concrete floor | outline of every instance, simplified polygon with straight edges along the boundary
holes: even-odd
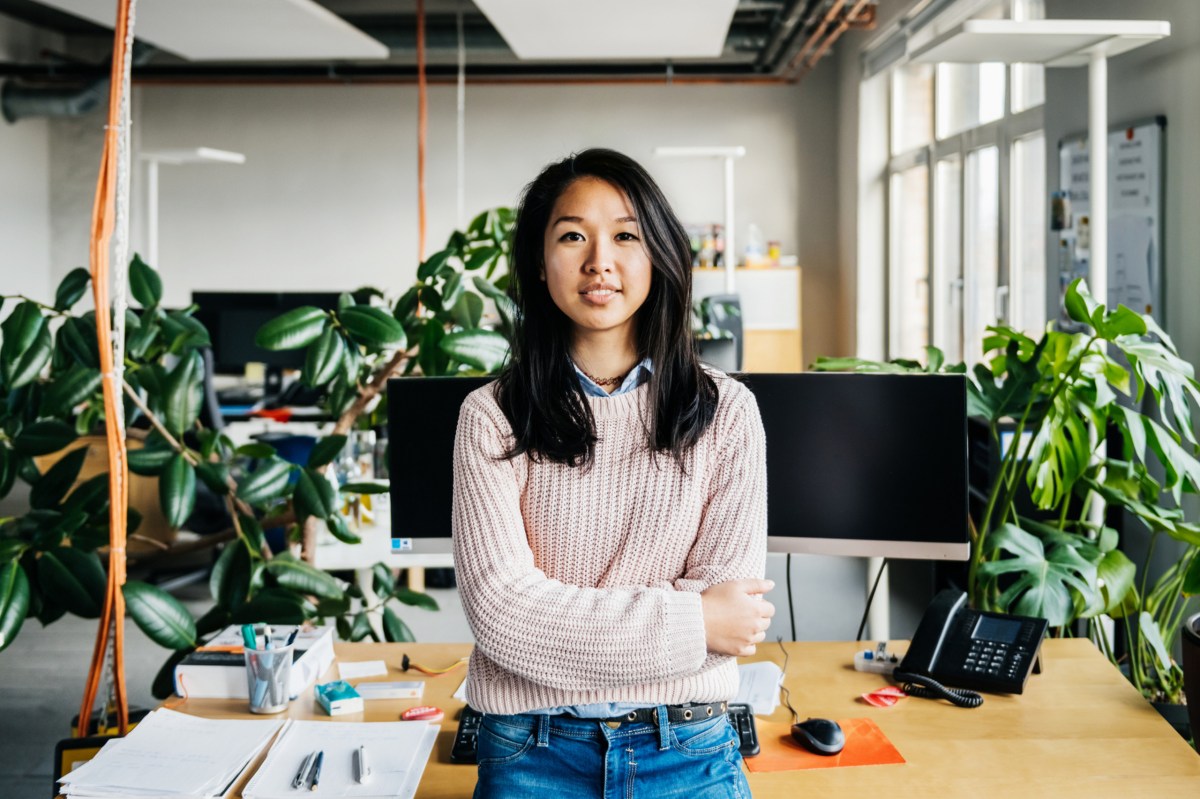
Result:
[[[0,721],[0,798],[5,799],[47,799],[53,796],[53,754],[56,741],[70,736],[70,720],[78,712],[96,632],[96,621],[67,616],[43,629],[35,619],[27,621],[14,642],[0,654],[0,707],[4,711]],[[152,708],[160,704],[151,696],[150,685],[169,652],[148,639],[131,620],[126,621],[126,676],[130,707]],[[434,612],[405,607],[401,614],[419,641],[432,642],[471,641],[471,636],[455,589],[432,589],[428,592],[436,598],[442,610]],[[212,605],[206,580],[173,592],[197,618]]]

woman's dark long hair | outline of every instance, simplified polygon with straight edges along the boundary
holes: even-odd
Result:
[[[648,385],[650,414],[643,421],[651,453],[670,453],[682,466],[684,454],[698,441],[715,416],[718,399],[717,385],[700,364],[691,334],[691,255],[688,237],[658,186],[640,165],[623,154],[607,149],[589,149],[547,166],[524,190],[516,218],[509,295],[518,308],[510,361],[497,380],[496,398],[514,430],[515,442],[507,457],[528,453],[531,458],[587,467],[592,463],[597,438],[594,418],[570,356],[572,331],[570,319],[556,306],[542,277],[546,231],[555,202],[575,180],[586,177],[603,180],[624,193],[633,208],[640,234],[653,268],[649,293],[636,315],[638,358],[651,358],[652,370]]]

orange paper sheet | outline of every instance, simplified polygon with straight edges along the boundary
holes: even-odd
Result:
[[[901,764],[907,762],[874,721],[864,718],[837,720],[847,738],[843,752],[832,756],[819,756],[804,749],[791,737],[791,724],[756,720],[761,750],[759,755],[744,759],[749,772],[760,772],[872,765]]]

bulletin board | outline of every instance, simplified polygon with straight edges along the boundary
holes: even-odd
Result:
[[[1164,294],[1163,275],[1163,188],[1166,118],[1161,116],[1112,130],[1108,137],[1108,296],[1105,301],[1110,309],[1121,303],[1140,313],[1148,313],[1163,325]],[[1053,199],[1052,227],[1058,237],[1057,260],[1061,309],[1066,288],[1076,277],[1088,277],[1090,257],[1090,155],[1086,135],[1063,139],[1059,144],[1060,190]]]

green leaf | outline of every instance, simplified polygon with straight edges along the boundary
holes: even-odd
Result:
[[[490,211],[485,211],[478,214],[469,224],[466,233],[471,237],[476,237],[484,231],[487,225]]]
[[[241,524],[242,532],[249,546],[256,552],[261,552],[265,545],[265,537],[261,526],[255,518],[244,514],[238,514],[238,518]]]
[[[346,352],[346,346],[341,336],[336,329],[331,326],[325,328],[308,348],[302,374],[303,381],[308,385],[314,387],[322,387],[332,381],[337,374]]]
[[[181,527],[191,515],[195,505],[196,475],[194,468],[182,454],[176,454],[168,462],[159,479],[159,494],[161,507],[168,523],[175,528]]]
[[[425,281],[436,275],[452,254],[451,250],[445,249],[435,253],[418,267],[417,276],[418,280]]]
[[[451,310],[451,316],[456,324],[466,329],[473,329],[478,328],[484,309],[483,299],[478,295],[472,292],[462,292],[458,297]]]
[[[130,580],[122,588],[128,612],[140,629],[154,642],[166,648],[177,649],[196,646],[197,638],[195,621],[183,605],[173,597],[161,589],[143,582]]]
[[[390,642],[412,642],[416,640],[411,630],[399,616],[393,611],[389,607],[385,606],[383,610],[383,627],[386,640]]]
[[[15,639],[29,611],[30,601],[30,587],[28,578],[19,563],[14,559],[0,566],[0,652],[4,649]]]
[[[471,252],[464,261],[464,270],[473,271],[482,268],[499,257],[500,253],[499,248],[492,246],[485,246]]]
[[[57,506],[67,494],[77,478],[87,456],[89,447],[83,446],[73,450],[59,460],[32,486],[30,494],[30,505],[34,508],[48,509]]]
[[[350,639],[353,643],[369,638],[375,639],[376,635],[370,625],[368,615],[364,612],[358,612],[353,619]]]
[[[331,575],[301,560],[280,555],[267,562],[266,568],[281,586],[302,593],[328,599],[342,599],[344,593],[340,583]]]
[[[238,497],[249,504],[258,504],[281,495],[287,488],[293,466],[287,462],[277,458],[271,458],[260,463],[257,469],[240,483],[237,493]]]
[[[388,493],[390,490],[390,485],[386,483],[366,482],[352,482],[341,486],[340,491],[343,493],[366,494],[372,495]]]
[[[195,468],[197,475],[209,489],[220,496],[228,494],[230,490],[230,470],[228,465],[222,462],[201,461]]]
[[[1097,332],[1103,338],[1110,341],[1122,335],[1145,335],[1147,328],[1146,324],[1141,315],[1123,305],[1119,305],[1116,311],[1107,314],[1103,321],[1097,328]]]
[[[99,618],[107,587],[107,578],[99,558],[93,553],[85,553],[71,547],[60,547],[45,552],[37,559],[38,580],[43,594],[54,597],[55,601],[68,611],[84,618]]]
[[[142,260],[139,255],[135,254],[129,266],[130,291],[133,296],[142,307],[148,308],[156,305],[162,300],[162,282],[161,277],[157,271]]]
[[[1138,616],[1138,632],[1143,641],[1147,644],[1154,655],[1156,661],[1155,665],[1160,674],[1164,674],[1170,671],[1172,662],[1169,652],[1164,640],[1159,626],[1150,613],[1143,611]]]
[[[67,415],[80,403],[89,398],[100,388],[101,376],[99,370],[81,365],[74,365],[47,386],[44,395],[44,412],[48,415]]]
[[[235,450],[237,454],[250,458],[261,459],[269,458],[277,454],[276,448],[268,444],[260,442],[251,442],[240,446]]]
[[[423,608],[427,610],[436,611],[439,607],[435,599],[431,596],[421,592],[417,592],[407,588],[398,588],[392,594],[393,598],[407,605],[419,607]]]
[[[318,338],[326,327],[329,320],[328,312],[312,306],[304,306],[292,310],[264,324],[256,334],[255,343],[262,348],[270,350],[289,350],[307,346]]]
[[[378,595],[389,595],[395,588],[394,579],[391,568],[380,562],[376,562],[372,567],[374,592]]]
[[[239,608],[247,599],[250,589],[251,560],[246,547],[242,540],[236,538],[226,544],[214,565],[210,577],[209,585],[211,594],[219,605],[231,610]]]
[[[169,374],[166,382],[163,412],[165,425],[176,437],[180,437],[197,421],[203,402],[203,363],[199,353],[193,351],[185,355]]]
[[[508,342],[503,335],[489,330],[475,329],[459,331],[446,335],[439,343],[441,349],[453,359],[470,365],[489,373],[494,373],[500,369],[508,355]]]
[[[298,518],[303,519],[309,516],[316,516],[323,519],[335,514],[338,508],[337,492],[325,476],[311,469],[303,469],[298,471],[298,479],[293,497]]]
[[[232,614],[230,622],[235,624],[246,623],[301,624],[306,618],[306,604],[303,597],[290,590],[282,588],[267,588],[258,592],[253,599]]]
[[[330,531],[339,541],[349,544],[357,544],[361,543],[361,538],[349,530],[345,520],[340,513],[334,513],[325,519],[327,526]]]
[[[141,476],[158,476],[175,455],[176,451],[162,440],[157,440],[139,448],[129,448],[127,454],[127,460],[130,471]]]
[[[90,281],[90,273],[84,268],[75,268],[68,273],[60,283],[57,289],[54,307],[58,310],[63,311],[69,310],[84,294]]]
[[[99,360],[95,329],[81,319],[72,317],[64,320],[57,333],[57,341],[60,348],[81,366],[96,368],[99,364]],[[141,354],[129,352],[136,357]]]
[[[8,446],[0,442],[0,500],[8,495],[14,484],[17,472],[16,463],[16,456]]]
[[[333,461],[345,447],[347,436],[339,434],[324,437],[317,442],[309,456],[307,463],[308,468],[316,469]]]
[[[1102,597],[1104,613],[1112,613],[1122,606],[1128,593],[1132,590],[1136,573],[1136,566],[1123,552],[1114,549],[1105,553],[1104,557],[1097,566],[1098,587]]]
[[[497,310],[505,326],[510,330],[517,315],[516,307],[506,293],[489,280],[482,276],[474,276],[473,282],[477,290],[483,295],[493,300]]]
[[[1086,292],[1086,286],[1081,279],[1077,279],[1069,285],[1064,298],[1064,305],[1069,316],[1073,321],[1089,325],[1093,324],[1087,305],[1080,292],[1081,288]]]
[[[21,304],[0,327],[3,332],[3,343],[0,347],[0,366],[10,390],[18,388],[34,381],[53,355],[52,337],[49,328],[36,305],[27,302]]]
[[[16,437],[13,442],[14,448],[20,454],[32,456],[46,455],[58,451],[74,441],[77,437],[74,429],[64,422],[57,420],[42,420],[26,427]]]
[[[339,320],[354,341],[370,348],[388,347],[405,348],[406,340],[404,329],[399,322],[380,308],[364,305],[347,308],[338,314]]]
[[[1046,544],[1037,536],[1007,522],[987,537],[988,557],[996,557],[1002,552],[1009,557],[986,561],[978,568],[983,577],[992,578],[1007,574],[1014,578],[997,600],[997,607],[1005,612],[1048,619],[1050,626],[1063,626],[1074,618],[1073,591],[1079,595],[1086,607],[1098,606],[1101,601],[1096,589],[1097,568],[1079,552],[1091,544],[1084,538],[1064,534]]]
[[[177,311],[170,311],[163,320],[162,325],[163,332],[172,343],[171,348],[173,352],[177,352],[184,348],[203,347],[211,346],[211,339],[204,324],[189,314]]]
[[[1193,556],[1185,576],[1181,592],[1188,596],[1192,596],[1200,594],[1200,557]]]

